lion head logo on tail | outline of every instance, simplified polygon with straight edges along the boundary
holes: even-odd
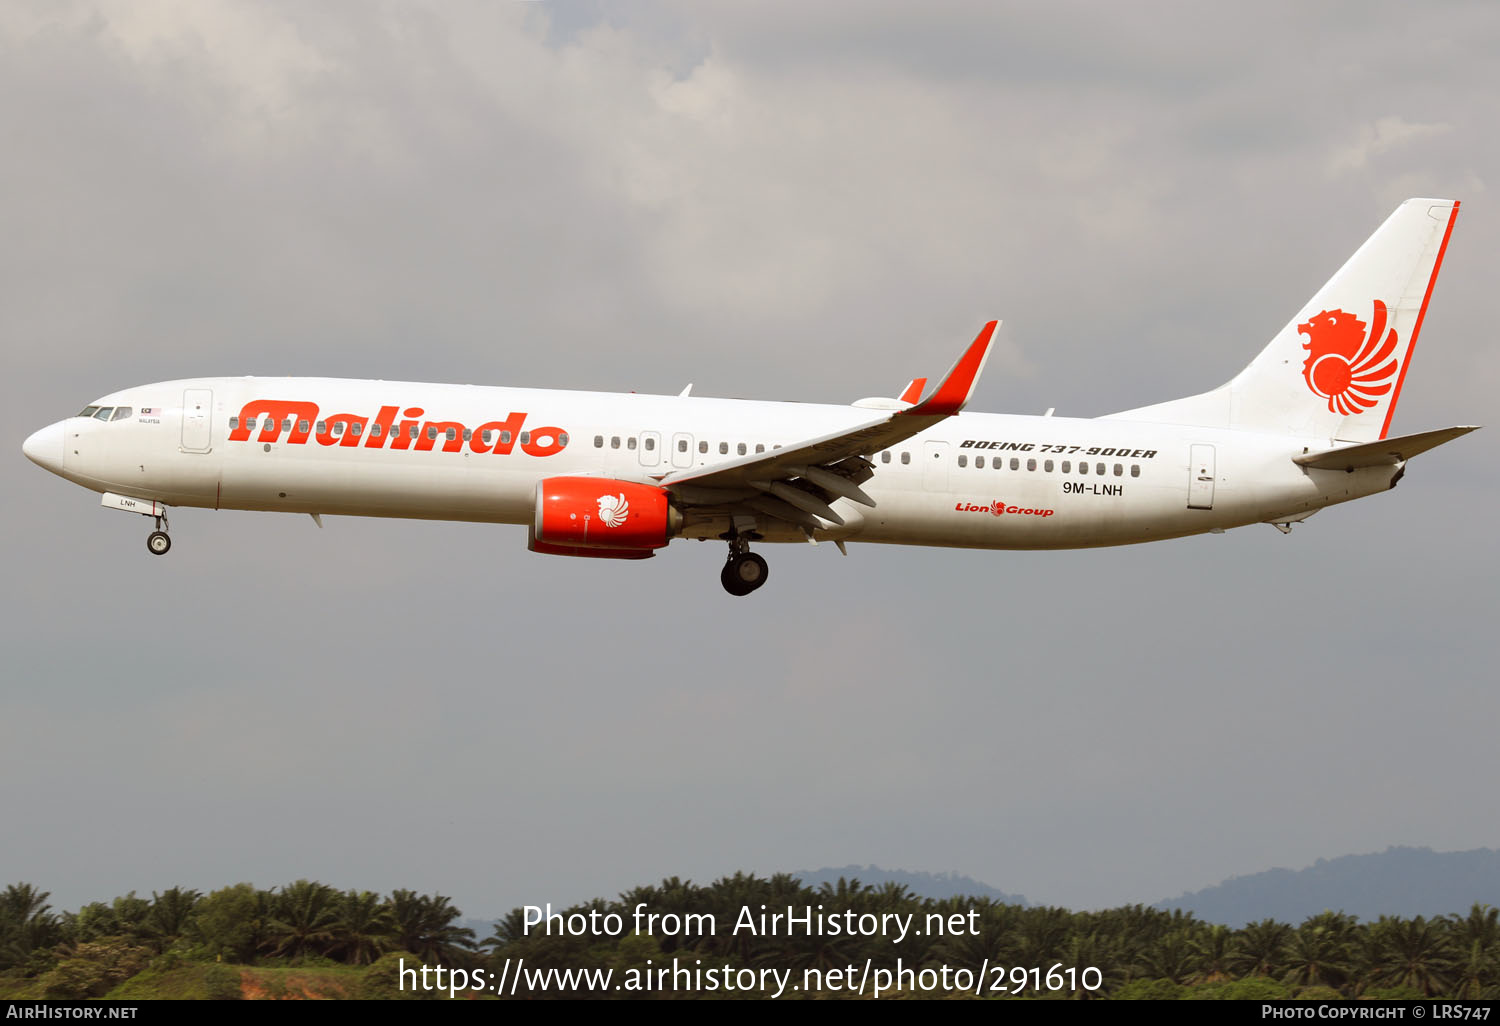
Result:
[[[1298,326],[1298,332],[1309,337],[1303,348],[1309,351],[1303,371],[1308,387],[1321,398],[1327,399],[1329,411],[1347,416],[1361,413],[1375,406],[1389,390],[1399,363],[1390,357],[1399,341],[1394,327],[1386,333],[1387,307],[1381,300],[1374,300],[1372,326],[1367,335],[1366,324],[1353,315],[1340,310],[1325,310]]]

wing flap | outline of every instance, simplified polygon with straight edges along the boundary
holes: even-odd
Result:
[[[959,412],[971,397],[999,322],[988,322],[927,400],[911,407],[837,433],[708,466],[667,475],[659,483],[670,490],[685,484],[724,489],[756,487],[755,482],[787,481],[799,478],[801,468],[826,467],[853,456],[870,455],[915,435]]]
[[[793,524],[809,532],[846,524],[846,517],[833,509],[831,503],[842,498],[872,508],[876,501],[858,486],[873,475],[873,465],[865,458],[915,435],[956,414],[968,403],[987,358],[998,320],[987,323],[927,399],[846,430],[700,468],[686,469],[658,479],[683,507],[716,507],[732,513],[749,510]],[[916,379],[902,392],[902,403],[915,402],[926,379]]]

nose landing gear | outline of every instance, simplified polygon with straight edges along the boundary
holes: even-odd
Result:
[[[167,532],[168,526],[165,514],[154,517],[157,529],[148,535],[147,544],[148,550],[154,555],[164,555],[170,550],[171,540]]]
[[[721,584],[728,593],[735,596],[745,596],[756,590],[764,584],[768,575],[768,564],[763,557],[748,550],[748,539],[737,533],[728,538],[730,551],[727,561],[721,571]]]

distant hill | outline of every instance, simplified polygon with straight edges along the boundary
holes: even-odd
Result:
[[[951,873],[933,873],[898,870],[886,870],[874,865],[850,865],[842,867],[827,867],[812,871],[794,871],[791,875],[800,879],[805,886],[815,889],[826,883],[836,886],[839,878],[858,879],[861,884],[879,886],[891,881],[906,886],[910,892],[919,897],[938,899],[957,897],[986,897],[1001,903],[1025,906],[1027,902],[1024,896],[1008,894],[969,877]]]
[[[1218,885],[1157,903],[1155,908],[1192,910],[1197,919],[1237,927],[1269,917],[1295,925],[1325,909],[1353,914],[1363,920],[1374,920],[1383,914],[1407,917],[1466,913],[1476,901],[1500,908],[1500,852],[1485,848],[1470,851],[1438,853],[1428,848],[1390,847],[1385,852],[1318,860],[1313,866],[1300,870],[1276,869],[1227,880]]]

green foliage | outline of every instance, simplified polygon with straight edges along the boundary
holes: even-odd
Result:
[[[242,996],[240,970],[219,963],[203,966],[202,978],[205,995],[209,1000],[239,1000]]]
[[[422,964],[421,959],[409,951],[393,951],[382,956],[362,972],[357,988],[357,996],[362,999],[399,1000],[433,1000],[446,998],[446,992],[422,990],[420,986],[420,977],[414,977],[409,973],[414,967],[419,973]],[[408,971],[404,987],[401,978],[402,964]]]
[[[460,912],[446,896],[397,889],[388,896],[303,879],[271,891],[240,883],[207,894],[175,886],[143,900],[132,893],[61,915],[51,912],[46,891],[16,883],[0,892],[0,998],[117,998],[439,997],[437,992],[401,986],[400,966],[499,970],[523,957],[529,970],[644,969],[683,959],[701,966],[803,971],[836,969],[870,959],[873,965],[977,970],[986,964],[1040,969],[1093,967],[1102,985],[1097,991],[1026,991],[1022,997],[1251,1000],[1437,996],[1491,999],[1500,996],[1500,910],[1477,904],[1465,915],[1361,922],[1337,912],[1324,912],[1296,925],[1267,920],[1236,930],[1139,905],[1094,912],[1006,905],[987,898],[921,899],[894,881],[875,887],[847,877],[810,889],[786,874],[765,878],[739,872],[704,886],[674,876],[608,899],[586,901],[560,913],[614,913],[625,926],[622,936],[550,935],[542,928],[527,929],[520,908],[499,919],[477,953],[472,930],[459,926]],[[822,915],[912,916],[913,931],[899,944],[888,934],[735,931],[744,908],[779,913],[822,905]],[[636,935],[633,912],[642,904],[661,919]],[[526,995],[532,998],[600,997],[582,989]]]
[[[1180,1000],[1189,995],[1189,989],[1169,979],[1134,980],[1122,986],[1111,996],[1118,1000]]]
[[[1298,989],[1293,996],[1297,1000],[1319,1001],[1342,1000],[1345,996],[1339,990],[1327,986],[1306,986]]]
[[[239,964],[253,964],[257,953],[271,936],[269,927],[272,898],[268,892],[258,891],[249,883],[241,883],[212,892],[198,903],[188,934],[211,956]]]
[[[1360,996],[1370,1000],[1421,1000],[1426,997],[1420,990],[1408,985],[1399,985],[1395,986],[1385,986],[1368,988]]]
[[[149,963],[151,955],[149,948],[133,943],[130,939],[116,937],[76,946],[70,955],[41,977],[40,984],[45,997],[53,999],[78,999],[102,996],[118,984],[140,972]]]
[[[1249,1001],[1273,1001],[1290,999],[1293,995],[1292,988],[1280,982],[1261,976],[1226,982],[1204,985],[1193,990],[1191,997],[1195,999]]]

